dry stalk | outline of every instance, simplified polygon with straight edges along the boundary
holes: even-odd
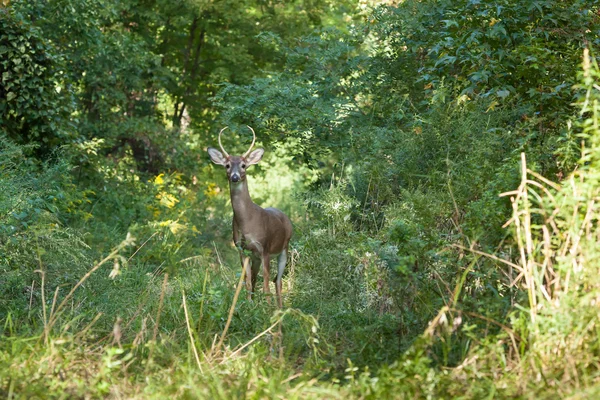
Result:
[[[156,231],[141,245],[136,250],[127,260],[128,263],[143,247],[144,247],[148,241],[149,241],[159,232],[157,231]]]
[[[51,308],[50,315],[52,315],[54,314],[54,310],[56,305],[57,298],[59,290],[59,287],[56,287],[55,294],[54,292],[53,300]]]
[[[248,342],[237,349],[232,353],[229,356],[229,358],[232,358],[244,349],[250,345],[255,342],[263,336],[272,331],[282,320],[286,313],[283,313],[272,325],[262,332],[249,341]],[[223,359],[220,363],[224,363],[227,359]]]
[[[515,197],[511,197],[513,212],[513,218],[509,221],[514,223],[521,262],[519,269],[522,273],[515,279],[515,283],[523,275],[528,296],[531,320],[534,322],[536,318],[536,313],[537,303],[535,293],[535,285],[533,275],[534,264],[533,255],[533,242],[531,232],[531,217],[527,186],[528,182],[527,175],[526,158],[524,153],[521,153],[521,181]],[[520,211],[519,206],[521,199],[523,204],[524,209]]]
[[[219,352],[224,340],[231,322],[232,318],[238,299],[243,283],[245,273],[246,273],[249,261],[249,256],[244,261],[243,268],[234,296],[232,304],[230,308],[228,318],[226,324],[216,348],[213,348],[212,353],[216,355]]]
[[[153,340],[155,343],[157,336],[158,332],[161,313],[164,302],[164,298],[168,281],[168,277],[169,275],[170,274],[166,273],[165,274],[161,290],[161,293],[159,301],[159,305],[157,313],[156,322],[154,327],[153,336]]]
[[[30,312],[31,310],[33,298],[33,296],[35,285],[35,280],[32,281],[32,282],[30,294],[29,309]]]
[[[77,288],[81,286],[92,274],[108,261],[114,258],[119,252],[123,248],[130,244],[133,240],[128,233],[126,240],[125,240],[120,244],[107,256],[98,263],[83,276],[71,290],[55,310],[50,316],[48,321],[45,325],[44,334],[46,341],[50,331],[56,322],[61,311],[74,294]],[[42,290],[42,297],[44,304],[44,315],[45,313],[45,302]],[[44,283],[44,275],[42,272],[42,279]],[[41,267],[41,259],[39,261]]]
[[[203,371],[200,360],[198,352],[196,348],[195,342],[191,328],[186,300],[185,291],[182,290],[182,294],[183,304],[186,322],[187,330],[189,335],[190,343],[199,369],[203,374]]]
[[[476,254],[484,256],[499,262],[503,263],[520,271],[522,270],[521,266],[518,265],[509,261],[498,257],[498,256],[473,249],[465,247],[461,245],[455,244],[450,244],[451,247],[455,247]]]
[[[512,329],[505,325],[499,322],[480,314],[474,312],[462,311],[467,315],[476,318],[480,319],[495,325],[499,327],[505,331],[511,336],[511,340],[514,342],[515,339],[521,342],[522,338]],[[515,342],[515,349],[518,355],[518,348]],[[453,310],[457,312],[462,312],[459,310]]]
[[[198,330],[202,320],[203,316],[203,312],[205,301],[205,297],[203,294],[201,301],[198,320]],[[205,275],[203,283],[202,292],[204,295],[206,292],[206,287],[208,282],[209,272],[208,267],[205,271]]]
[[[448,306],[443,306],[439,311],[435,318],[429,322],[428,326],[425,330],[422,336],[430,338],[434,337],[435,331],[435,329],[441,324],[439,323],[445,319],[446,319],[446,313],[450,310]]]
[[[154,324],[152,344],[149,351],[147,368],[152,362],[154,349],[156,345],[156,340],[158,333],[160,317],[162,310],[166,288],[168,280],[168,273],[165,272],[163,283],[161,289],[161,293],[159,301],[159,304],[157,312],[156,320]],[[187,314],[186,317],[187,319]]]
[[[556,190],[559,191],[561,190],[561,187],[557,184],[551,181],[539,174],[527,168],[527,172],[534,177],[539,180],[550,186]]]
[[[37,236],[36,237],[37,256],[39,269],[35,271],[41,274],[41,290],[42,304],[42,308],[44,327],[44,340],[47,345],[48,343],[48,325],[47,310],[45,298],[45,272],[43,268]]]
[[[99,312],[89,324],[82,330],[75,335],[75,338],[81,338],[85,337],[85,335],[91,328],[99,319],[103,314],[102,312]]]

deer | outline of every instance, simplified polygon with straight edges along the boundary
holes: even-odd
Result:
[[[263,208],[253,202],[249,194],[247,178],[247,169],[252,165],[258,164],[266,151],[262,148],[253,149],[256,139],[256,135],[252,127],[248,126],[253,135],[253,140],[247,151],[242,156],[232,156],[226,152],[221,142],[221,136],[226,127],[219,132],[218,140],[221,151],[211,147],[207,149],[208,155],[213,163],[225,167],[229,184],[231,204],[233,209],[233,241],[240,254],[240,259],[245,276],[248,299],[251,300],[255,289],[257,277],[262,263],[263,283],[263,291],[266,296],[270,295],[269,281],[270,273],[270,261],[272,256],[277,256],[277,272],[273,280],[279,308],[283,305],[281,296],[282,284],[282,278],[287,260],[289,243],[293,232],[292,223],[286,214],[275,208]],[[244,263],[244,249],[251,252],[251,267],[248,262]]]

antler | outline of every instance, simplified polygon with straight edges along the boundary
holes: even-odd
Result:
[[[218,140],[221,149],[225,156],[225,157],[229,157],[229,154],[227,153],[222,145],[221,140],[221,136],[222,132],[228,128],[226,125],[219,133]]]
[[[255,143],[256,136],[254,131],[250,126],[246,126],[252,131],[253,136],[253,140],[249,148],[243,156],[245,159],[248,156],[253,147]]]

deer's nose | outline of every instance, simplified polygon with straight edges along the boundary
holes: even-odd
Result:
[[[231,181],[234,182],[239,182],[240,180],[240,175],[238,174],[233,174],[231,177]]]

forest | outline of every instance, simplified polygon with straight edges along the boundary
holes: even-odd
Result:
[[[600,42],[600,0],[2,0],[0,8],[0,398],[389,399],[595,398],[600,395]],[[282,210],[294,226],[282,282],[282,308],[275,301],[275,284],[266,293],[261,271],[252,300],[247,297],[239,251],[233,241],[229,173],[210,159],[207,148],[225,148],[230,155],[243,155],[253,141],[249,125],[256,133],[256,147],[265,149],[261,162],[248,167],[246,180],[253,203]],[[272,255],[271,280],[278,269]]]

